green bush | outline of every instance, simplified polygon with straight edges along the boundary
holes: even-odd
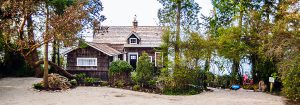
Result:
[[[230,86],[231,76],[229,75],[221,75],[223,76],[217,75],[219,76],[216,76],[213,86],[216,87],[229,88]]]
[[[148,83],[149,87],[155,87],[156,85],[157,80],[158,79],[154,78],[148,81]]]
[[[133,71],[135,72],[131,72],[131,80],[136,84],[138,84],[137,73],[138,72]]]
[[[100,85],[103,86],[108,86],[109,85],[107,81],[102,81]]]
[[[72,79],[70,82],[72,86],[77,86],[78,85],[76,79]]]
[[[139,82],[137,83],[143,87],[145,85],[149,86],[148,81],[149,81],[153,78],[154,74],[153,66],[151,62],[147,53],[145,51],[144,53],[143,51],[142,56],[139,57],[138,61],[139,61],[137,65],[136,71],[137,75],[136,73],[136,78],[137,80],[135,81]]]
[[[44,88],[44,87],[43,83],[40,82],[38,83],[33,84],[33,87],[36,89],[40,90]]]
[[[287,70],[283,73],[285,74],[283,77],[283,87],[284,85],[283,91],[288,98],[296,101],[300,101],[300,65],[298,64],[293,65],[296,67],[289,69],[291,70]]]
[[[174,68],[173,78],[175,86],[178,89],[185,89],[189,87],[191,85],[195,86],[196,87],[200,87],[200,82],[199,77],[200,79],[200,73],[199,75],[200,70],[199,69],[197,70],[189,69],[186,67],[182,65],[180,65],[180,66],[175,69]]]
[[[84,73],[80,73],[75,75],[76,80],[83,80],[86,76],[86,74]]]
[[[198,88],[192,87],[178,88],[180,87],[169,87],[165,88],[162,92],[164,93],[162,94],[171,95],[194,95],[200,93],[200,90]]]
[[[87,77],[85,78],[84,79],[84,83],[88,85],[91,85],[95,83],[96,81],[96,79],[95,78]]]
[[[110,67],[109,70],[109,74],[113,74],[124,73],[130,73],[133,69],[131,65],[127,62],[122,60],[119,60],[112,62]]]
[[[123,80],[119,80],[115,82],[115,86],[117,86],[119,88],[123,88],[125,85],[125,81]]]
[[[140,85],[134,85],[133,88],[134,91],[139,91],[140,89]]]

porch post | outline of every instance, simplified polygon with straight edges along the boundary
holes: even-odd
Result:
[[[113,61],[119,60],[118,59],[118,55],[114,55],[116,56],[113,56]]]
[[[123,56],[123,60],[126,61],[128,61],[126,59],[126,55],[128,54],[124,53]]]

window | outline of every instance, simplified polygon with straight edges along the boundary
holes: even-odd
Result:
[[[77,66],[97,66],[97,58],[77,58]]]
[[[137,44],[137,38],[130,38],[129,41],[130,39],[130,44]]]
[[[136,56],[130,56],[130,59],[136,59]]]
[[[152,56],[149,56],[149,59],[151,63],[152,61]]]

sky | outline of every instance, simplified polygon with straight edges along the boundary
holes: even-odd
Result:
[[[153,26],[158,25],[158,20],[157,15],[158,9],[162,7],[162,5],[156,0],[101,0],[103,5],[104,9],[101,13],[106,16],[107,19],[103,22],[102,21],[101,25],[108,26],[131,26],[132,24],[133,19],[134,15],[137,15],[138,25],[141,26]],[[195,0],[199,5],[199,6],[203,8],[199,12],[207,16],[209,15],[211,10],[212,10],[211,0]]]

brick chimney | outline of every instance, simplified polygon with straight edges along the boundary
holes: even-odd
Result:
[[[135,14],[133,22],[133,32],[137,32],[138,22],[136,19],[137,16]]]

